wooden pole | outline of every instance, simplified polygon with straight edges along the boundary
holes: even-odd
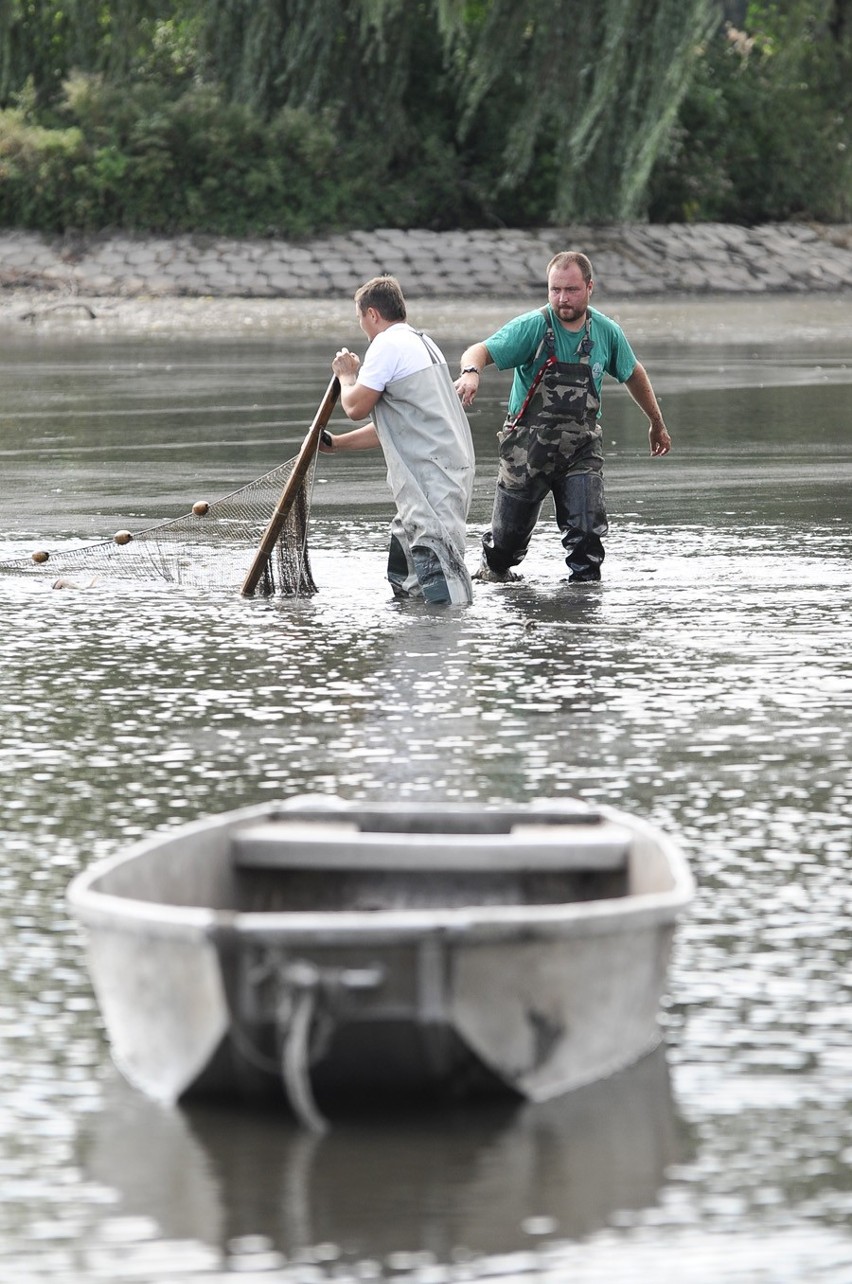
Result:
[[[301,484],[318,448],[320,437],[333,411],[340,393],[339,380],[335,374],[331,380],[298,454],[281,496],[265,531],[251,567],[242,586],[241,594],[248,597],[253,595],[284,524],[289,514]]]

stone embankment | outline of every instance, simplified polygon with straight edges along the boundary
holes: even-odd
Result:
[[[672,294],[735,294],[755,296],[781,292],[843,291],[852,289],[852,225],[778,224],[748,228],[723,224],[673,225],[627,224],[603,227],[574,226],[527,231],[517,230],[435,232],[385,229],[294,242],[277,239],[245,241],[206,236],[166,238],[119,235],[53,239],[25,231],[0,232],[0,296],[34,291],[71,299],[100,298],[347,299],[365,279],[385,271],[399,276],[408,298],[472,299],[525,297],[541,293],[547,260],[560,248],[580,248],[591,256],[599,289],[607,296],[625,299]]]

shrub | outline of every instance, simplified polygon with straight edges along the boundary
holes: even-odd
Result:
[[[190,88],[166,100],[156,85],[139,83],[122,90],[105,84],[99,77],[77,75],[69,80],[59,114],[62,127],[50,129],[27,120],[22,109],[0,113],[0,219],[7,225],[27,226],[50,232],[91,231],[104,227],[165,234],[200,231],[238,236],[279,234],[297,236],[336,224],[344,213],[335,171],[337,149],[333,128],[323,115],[285,108],[267,123],[241,105],[223,103],[210,88]]]
[[[682,107],[666,154],[654,169],[649,188],[649,216],[655,221],[716,220],[749,223],[804,218],[844,222],[852,213],[852,154],[849,147],[850,93],[843,71],[843,52],[824,29],[801,30],[781,42],[763,29],[751,35],[728,24],[708,44]]]
[[[81,195],[73,176],[81,168],[85,168],[91,156],[81,130],[77,127],[50,129],[29,123],[20,108],[0,112],[0,224],[31,227],[54,231],[86,218],[85,210],[77,204]]]

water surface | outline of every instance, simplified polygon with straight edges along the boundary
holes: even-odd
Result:
[[[0,1052],[6,1074],[0,1108],[0,1279],[53,1282],[219,1280],[250,1270],[269,1280],[371,1279],[665,1282],[852,1281],[852,1050],[852,964],[848,939],[852,728],[850,339],[845,308],[823,299],[788,310],[768,304],[631,304],[624,319],[660,395],[676,446],[668,459],[649,460],[642,416],[614,384],[604,391],[610,533],[602,585],[569,588],[550,513],[544,514],[518,586],[480,585],[467,611],[393,603],[383,573],[390,506],[379,455],[319,461],[310,538],[317,596],[268,602],[149,583],[53,592],[49,580],[0,576],[0,917]],[[166,1112],[123,1086],[112,1068],[64,890],[75,871],[142,834],[216,811],[310,791],[363,800],[522,802],[570,794],[640,812],[682,843],[699,884],[697,903],[676,938],[662,1052],[612,1080],[547,1105],[341,1120],[327,1138],[305,1137],[286,1120],[206,1107]],[[231,490],[294,454],[327,383],[330,352],[359,338],[352,329],[322,335],[146,336],[70,332],[8,333],[0,357],[0,559],[150,524]],[[471,568],[490,509],[494,445],[507,379],[490,369],[472,421],[479,465],[468,552]],[[454,311],[434,331],[452,359],[478,333]]]

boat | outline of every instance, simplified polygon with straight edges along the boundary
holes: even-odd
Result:
[[[365,1101],[404,1092],[458,1095],[500,1092],[537,1103],[614,1074],[649,1053],[661,1040],[659,1017],[676,923],[695,893],[684,854],[669,836],[633,815],[571,799],[523,806],[359,804],[323,796],[305,796],[217,815],[148,837],[78,873],[68,888],[69,908],[82,930],[92,982],[116,1066],[132,1085],[157,1101],[174,1103],[189,1095],[226,1094],[254,1101],[284,1095],[300,1123],[321,1132],[338,1100]]]

